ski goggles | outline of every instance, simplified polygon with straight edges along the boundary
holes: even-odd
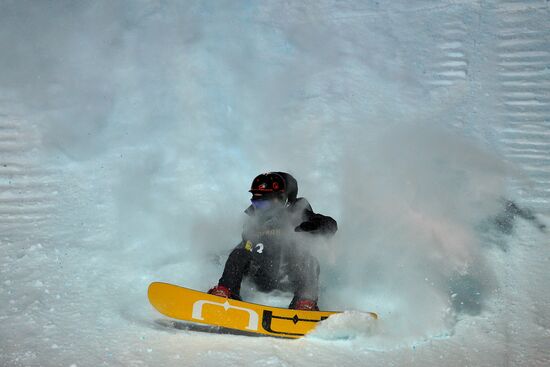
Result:
[[[269,209],[273,207],[275,203],[274,200],[264,198],[260,199],[252,198],[254,199],[251,199],[252,206],[257,210],[265,210]]]
[[[264,194],[257,193],[253,193],[251,200],[251,202],[255,209],[262,210],[270,209],[275,206],[280,204],[283,200],[282,196],[278,193],[262,193]]]

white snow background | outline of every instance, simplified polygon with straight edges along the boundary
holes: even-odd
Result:
[[[0,366],[550,366],[550,243],[548,235],[550,190],[550,6],[548,1],[273,1],[5,1],[0,2]],[[205,291],[217,282],[230,249],[238,242],[253,176],[269,170],[287,170],[297,178],[301,192],[318,212],[335,217],[340,229],[331,241],[309,244],[322,263],[320,308],[350,311],[329,319],[310,336],[297,340],[244,336],[181,324],[169,328],[147,302],[146,289],[151,281],[166,281]],[[287,306],[291,294],[258,294],[246,285],[243,294],[251,301]],[[375,323],[360,311],[376,311],[381,317]]]

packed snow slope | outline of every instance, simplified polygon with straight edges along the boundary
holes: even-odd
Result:
[[[0,366],[226,366],[550,366],[550,243],[548,234],[550,193],[550,4],[545,0],[339,1],[19,1],[3,0],[0,11]],[[239,241],[250,181],[258,173],[270,170],[291,171],[316,211],[335,217],[340,227],[334,239],[304,242],[322,263],[322,309],[349,311],[330,319],[305,339],[289,340],[229,334],[220,330],[171,323],[149,307],[145,289],[151,281],[165,281],[205,290],[217,282],[229,250]],[[247,300],[285,306],[292,296],[284,293],[260,294],[247,284],[242,292]],[[374,323],[360,311],[377,311],[381,319]]]

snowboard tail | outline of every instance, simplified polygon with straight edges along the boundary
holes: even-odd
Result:
[[[338,312],[326,311],[306,311],[287,309],[267,306],[220,297],[171,284],[155,282],[149,285],[148,294],[149,301],[155,309],[164,315],[175,319],[229,328],[254,333],[289,338],[299,338],[315,328],[319,322]],[[376,319],[378,315],[371,313],[372,317]]]

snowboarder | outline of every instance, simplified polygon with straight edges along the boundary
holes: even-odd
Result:
[[[319,261],[300,245],[300,232],[310,235],[333,235],[337,230],[337,223],[333,218],[315,213],[306,199],[297,197],[298,189],[297,182],[293,176],[284,172],[269,172],[257,176],[253,181],[249,192],[252,192],[251,205],[244,211],[248,216],[243,229],[242,240],[232,251],[227,259],[223,273],[217,286],[210,289],[208,293],[218,296],[240,300],[240,287],[244,276],[248,276],[256,285],[259,290],[268,292],[275,289],[290,290],[295,294],[288,308],[303,310],[318,310],[318,297]]]

